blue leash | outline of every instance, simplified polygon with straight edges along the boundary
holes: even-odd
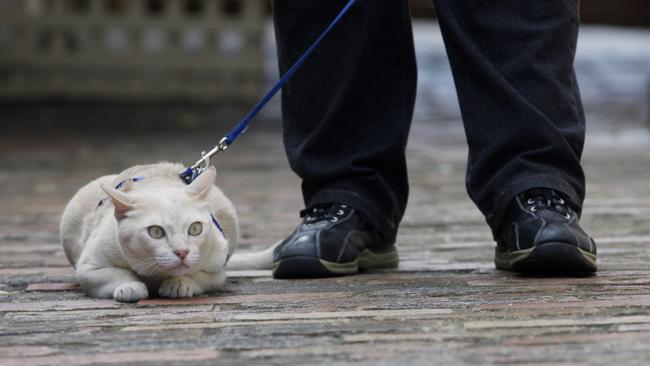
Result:
[[[314,42],[281,78],[239,123],[224,137],[219,142],[213,149],[206,153],[202,151],[201,158],[193,165],[180,174],[182,180],[189,184],[210,165],[210,158],[217,153],[226,150],[241,134],[245,132],[250,123],[275,95],[289,80],[305,62],[331,30],[339,23],[342,18],[356,2],[358,0],[350,0],[325,30],[320,35]]]

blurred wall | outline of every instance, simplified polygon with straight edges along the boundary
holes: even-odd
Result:
[[[620,25],[643,26],[650,26],[650,0],[619,0],[615,1],[609,0],[588,0],[581,3],[581,14],[583,22],[590,23],[613,24]]]
[[[23,101],[47,99],[82,100],[156,101],[184,98],[195,101],[227,100],[231,102],[256,100],[263,85],[263,63],[262,50],[268,9],[266,1],[256,0],[0,0],[0,101]]]
[[[583,0],[581,3],[581,19],[583,23],[608,24],[614,25],[637,26],[650,26],[650,0]],[[411,0],[413,15],[416,17],[430,18],[435,16],[433,10],[432,0]]]

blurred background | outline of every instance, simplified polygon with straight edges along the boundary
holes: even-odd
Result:
[[[68,268],[58,243],[58,223],[65,204],[83,184],[102,175],[114,174],[134,165],[167,160],[190,164],[228,132],[278,78],[270,4],[268,0],[0,0],[0,225],[0,245],[27,252],[42,250],[57,268]],[[631,235],[632,239],[649,237],[650,152],[650,2],[646,0],[586,0],[582,2],[582,21],[575,64],[588,123],[583,166],[587,177],[588,194],[582,223],[596,237]],[[399,236],[405,267],[427,269],[433,263],[446,263],[447,268],[491,268],[491,238],[483,219],[466,194],[463,182],[467,158],[467,149],[452,75],[430,0],[413,0],[414,32],[419,73],[415,113],[407,151],[412,195]],[[217,183],[239,210],[243,249],[265,247],[294,230],[302,204],[299,179],[289,169],[282,146],[280,100],[277,96],[229,150],[212,160],[219,172]],[[480,252],[469,246],[459,252],[428,244],[469,241],[480,243]],[[627,260],[647,267],[645,252],[633,250],[649,247],[643,243],[627,252]],[[0,261],[0,267],[41,266],[41,262],[17,262],[15,253]],[[608,260],[622,259],[619,248],[610,246]]]
[[[618,364],[647,355],[648,323],[648,268],[650,247],[650,0],[582,0],[582,25],[575,64],[587,116],[588,129],[583,161],[588,191],[581,223],[599,244],[599,277],[544,279],[533,287],[521,278],[494,272],[492,235],[464,190],[467,148],[451,72],[430,0],[412,0],[419,78],[415,113],[407,151],[411,198],[399,233],[400,273],[322,282],[273,283],[268,275],[242,274],[231,279],[226,292],[238,303],[202,301],[170,313],[167,307],[122,307],[85,301],[81,291],[69,291],[77,281],[59,243],[59,221],[66,203],[80,187],[99,176],[117,173],[131,166],[166,160],[192,164],[238,122],[278,77],[269,0],[0,0],[0,296],[0,365],[25,356],[25,366],[45,362],[78,363],[135,357],[134,363],[152,351],[188,357],[218,350],[220,361],[249,356],[243,364],[279,364],[279,356],[306,363],[316,354],[332,363],[389,364],[382,359],[404,354],[412,365],[434,353],[437,359],[473,363],[581,364],[614,350],[596,363]],[[212,159],[218,171],[217,184],[234,203],[240,218],[240,250],[263,249],[293,232],[303,208],[299,180],[291,171],[285,158],[280,131],[280,97],[276,97],[229,150]],[[398,311],[396,315],[305,319],[294,311],[325,313],[339,311]],[[401,318],[418,309],[451,311],[405,322]],[[188,327],[182,331],[175,326],[190,322],[207,328]],[[318,297],[283,296],[288,291],[295,295],[317,292]],[[566,345],[567,354],[557,351],[558,338]],[[248,301],[259,293],[269,297]],[[408,346],[394,345],[403,337]],[[278,318],[249,316],[272,314]],[[161,331],[147,330],[162,325]]]
[[[0,0],[0,120],[5,134],[62,133],[91,134],[100,131],[158,132],[220,131],[238,120],[277,77],[269,0]],[[650,2],[646,0],[591,0],[582,2],[581,13],[583,24],[576,64],[588,112],[598,116],[597,121],[624,119],[635,123],[648,122],[648,106],[650,98]],[[457,103],[445,52],[435,20],[435,12],[430,0],[412,0],[420,75],[417,113],[423,121],[458,120]],[[279,116],[277,97],[272,106],[260,119],[277,121]]]
[[[11,238],[45,234],[44,240],[57,242],[58,218],[67,200],[84,183],[99,176],[119,172],[132,165],[167,160],[192,164],[202,151],[212,148],[248,111],[278,77],[270,3],[266,0],[0,0],[0,206],[8,208],[0,216],[0,232],[16,232]],[[590,185],[590,199],[618,193],[628,201],[630,192],[643,192],[649,181],[647,165],[650,158],[650,2],[646,0],[582,1],[582,25],[575,64],[589,126],[583,162]],[[419,77],[414,120],[408,150],[413,199],[424,207],[412,206],[407,213],[406,222],[421,219],[445,197],[461,197],[467,213],[478,214],[466,196],[462,182],[466,160],[466,146],[453,80],[432,4],[429,0],[412,1]],[[280,97],[276,96],[229,151],[213,160],[220,172],[219,185],[229,194],[244,217],[243,228],[251,243],[263,243],[291,230],[301,207],[300,182],[291,172],[285,159],[280,132]],[[277,218],[265,230],[258,225],[267,221],[269,211]]]

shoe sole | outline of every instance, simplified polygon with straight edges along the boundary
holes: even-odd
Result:
[[[558,273],[592,273],[597,271],[596,260],[597,256],[573,245],[559,242],[551,242],[523,250],[507,252],[500,251],[498,245],[495,251],[495,255],[494,262],[497,269],[519,272]]]
[[[340,276],[354,274],[361,270],[398,267],[399,257],[396,247],[391,247],[390,249],[380,252],[374,252],[367,249],[362,252],[356,260],[344,263],[339,263],[327,261],[316,257],[304,256],[297,256],[285,258],[273,263],[273,277],[282,279],[295,278],[311,278]]]

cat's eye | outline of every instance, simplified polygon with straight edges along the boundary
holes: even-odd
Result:
[[[202,230],[202,224],[199,222],[193,222],[195,223],[191,224],[188,231],[190,235],[195,236],[197,236],[201,234]]]
[[[155,239],[159,239],[165,236],[165,232],[163,228],[159,226],[154,226],[156,225],[148,227],[148,233],[151,237]]]

